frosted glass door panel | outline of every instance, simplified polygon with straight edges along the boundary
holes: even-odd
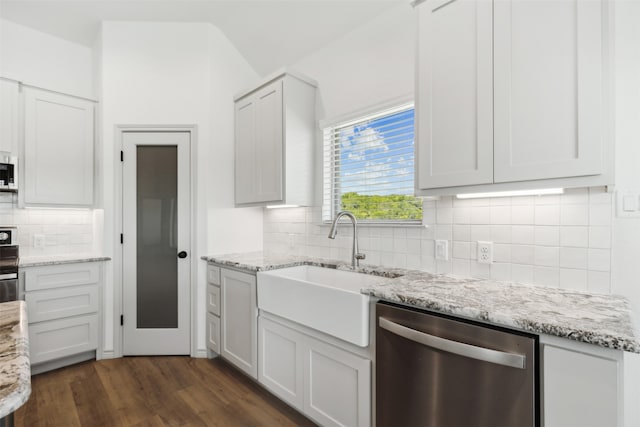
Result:
[[[178,324],[177,258],[176,233],[177,216],[176,211],[177,189],[177,146],[137,146],[137,306],[137,328],[176,328]]]

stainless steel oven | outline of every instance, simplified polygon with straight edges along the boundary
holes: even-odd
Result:
[[[531,335],[384,303],[377,303],[376,345],[376,427],[396,426],[447,427],[539,427],[537,364],[537,336]]]
[[[19,249],[17,243],[17,229],[13,227],[0,227],[0,302],[11,301],[19,299],[18,275],[19,253]]]

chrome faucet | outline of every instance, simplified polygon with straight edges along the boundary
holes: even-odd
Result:
[[[337,234],[337,227],[339,219],[344,216],[348,217],[351,221],[353,225],[353,235],[352,258],[352,266],[355,270],[355,268],[359,267],[359,260],[365,259],[366,255],[358,252],[357,225],[357,221],[355,217],[351,212],[347,211],[340,211],[336,216],[332,224],[332,226],[328,236],[329,239],[334,239]]]

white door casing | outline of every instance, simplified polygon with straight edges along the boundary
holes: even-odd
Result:
[[[148,355],[191,354],[190,255],[190,177],[190,133],[186,131],[177,132],[173,131],[123,131],[122,136],[124,159],[122,170],[122,195],[123,265],[122,305],[124,318],[123,327],[123,355]],[[177,265],[177,327],[150,327],[138,328],[137,285],[139,246],[137,216],[137,155],[138,147],[176,147],[177,157],[177,200],[172,205],[170,216],[176,215],[175,228],[162,226],[162,233],[168,233],[169,244],[171,248],[175,248],[175,261]],[[144,223],[142,232],[153,238],[153,224]],[[179,251],[187,251],[187,257],[183,259],[177,257]],[[158,231],[163,220],[159,218],[157,224]],[[148,204],[153,205],[153,199]]]

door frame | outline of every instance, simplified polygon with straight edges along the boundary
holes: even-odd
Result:
[[[119,236],[123,229],[123,193],[122,189],[123,181],[123,164],[120,160],[120,153],[123,149],[123,137],[125,132],[188,132],[190,136],[189,153],[190,169],[189,173],[190,181],[189,187],[190,199],[190,226],[189,269],[190,275],[189,292],[190,308],[191,312],[189,317],[190,325],[190,357],[200,357],[197,346],[197,290],[198,266],[196,252],[198,240],[198,233],[196,233],[197,210],[198,204],[196,199],[197,177],[197,145],[198,129],[197,125],[147,125],[121,124],[115,126],[114,163],[118,165],[114,168],[114,232],[113,287],[114,291],[113,300],[113,319],[114,357],[123,357],[123,332],[119,317],[123,314],[123,276],[124,272],[123,253],[123,245],[118,242]]]

